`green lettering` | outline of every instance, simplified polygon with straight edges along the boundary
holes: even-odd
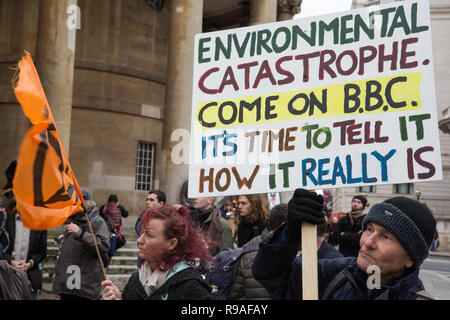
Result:
[[[325,32],[329,31],[333,31],[333,43],[338,45],[339,41],[339,18],[335,18],[328,24],[327,24],[323,21],[319,21],[319,46],[322,46],[324,43],[324,38]]]
[[[198,62],[199,64],[203,63],[210,62],[211,59],[209,58],[205,58],[203,57],[203,53],[210,51],[210,48],[208,47],[204,47],[204,45],[205,43],[210,41],[212,39],[209,37],[207,38],[203,38],[199,40],[198,58]]]
[[[298,25],[294,25],[292,29],[292,48],[293,50],[297,49],[297,41],[298,37],[302,38],[304,40],[311,46],[315,46],[316,44],[316,33],[317,25],[315,21],[311,22],[310,29],[310,35],[307,35]]]

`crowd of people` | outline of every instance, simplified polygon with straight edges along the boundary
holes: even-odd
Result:
[[[326,299],[382,299],[386,300],[415,299],[427,296],[419,276],[420,266],[428,254],[436,235],[436,222],[429,208],[423,203],[404,197],[395,197],[371,206],[364,195],[355,195],[351,203],[351,210],[336,224],[331,227],[322,195],[298,188],[290,201],[270,208],[266,194],[257,194],[226,197],[217,202],[215,198],[197,198],[183,204],[169,204],[164,191],[151,189],[146,198],[146,207],[136,219],[135,228],[139,253],[137,259],[138,271],[131,275],[123,290],[106,278],[105,270],[116,251],[127,241],[121,233],[122,218],[130,218],[129,213],[119,202],[117,195],[110,195],[104,205],[99,208],[86,188],[82,188],[86,209],[71,216],[64,224],[65,233],[55,271],[53,290],[63,300],[97,299],[112,300],[133,300],[214,299],[217,288],[206,275],[216,262],[217,257],[234,252],[237,257],[235,271],[229,281],[226,299],[302,299],[302,283],[301,224],[305,222],[317,225],[317,244],[319,297]],[[10,274],[9,278],[2,276],[0,280],[0,299],[36,299],[42,284],[42,263],[46,256],[47,246],[47,231],[28,230],[22,223],[11,193],[0,194],[0,266],[3,275]],[[378,267],[380,285],[372,289],[367,286],[368,271],[372,265]],[[15,283],[23,283],[20,290],[13,289]]]

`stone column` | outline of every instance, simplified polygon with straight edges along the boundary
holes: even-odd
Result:
[[[71,27],[71,19],[74,19],[66,12],[72,10],[72,15],[77,14],[73,10],[77,4],[77,0],[41,0],[39,8],[39,18],[37,38],[36,53],[34,59],[37,69],[59,133],[66,152],[69,155],[71,120],[74,66],[75,42],[75,32],[76,26]]]
[[[189,141],[191,121],[194,42],[194,35],[202,32],[203,8],[203,0],[171,0],[171,11],[169,45],[166,92],[166,100],[164,112],[164,120],[163,139],[161,155],[161,179],[159,187],[167,195],[169,203],[180,203],[179,196],[183,182],[188,179],[189,159]],[[173,152],[175,159],[171,156]]]
[[[295,14],[299,13],[302,1],[303,0],[277,0],[277,21],[291,20]],[[286,203],[292,198],[293,192],[280,192],[280,199],[281,203]]]
[[[277,0],[278,4],[277,21],[291,20],[295,14],[296,14],[300,13],[300,9],[302,1],[303,0]]]
[[[251,0],[250,3],[249,25],[254,25],[266,23],[273,22],[277,21],[277,0]]]

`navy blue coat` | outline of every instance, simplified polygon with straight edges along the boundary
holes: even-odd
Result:
[[[302,299],[302,264],[301,257],[297,257],[298,244],[282,242],[284,226],[275,231],[273,235],[260,244],[260,248],[254,262],[252,270],[255,279],[265,287],[273,299],[280,300],[291,300]],[[419,277],[419,267],[413,270],[407,274],[391,279],[382,285],[380,289],[373,289],[369,295],[367,287],[367,274],[357,266],[355,256],[345,258],[318,260],[318,277],[319,297],[321,297],[328,285],[340,271],[347,267],[356,281],[357,288],[348,280],[331,296],[331,300],[374,300],[388,289],[388,300],[408,300],[417,298],[415,293],[425,289]]]

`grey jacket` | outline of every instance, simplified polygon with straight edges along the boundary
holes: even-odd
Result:
[[[238,299],[253,300],[267,300],[271,299],[269,294],[265,288],[260,283],[253,278],[252,269],[253,262],[258,251],[259,245],[262,241],[270,235],[269,230],[264,229],[260,236],[255,237],[243,246],[243,250],[253,250],[243,254],[240,259],[236,273],[236,277],[231,289],[230,295],[230,299],[234,300]]]
[[[96,251],[93,238],[88,226],[85,214],[80,212],[68,218],[80,227],[82,231],[77,234],[73,234],[65,233],[60,256],[55,267],[55,277],[53,285],[53,291],[59,294],[65,294],[78,296],[90,299],[100,299],[101,295],[101,282],[105,280]],[[109,250],[110,236],[106,223],[98,213],[99,210],[94,201],[86,201],[87,211],[97,243],[99,251],[102,256],[107,256]]]

